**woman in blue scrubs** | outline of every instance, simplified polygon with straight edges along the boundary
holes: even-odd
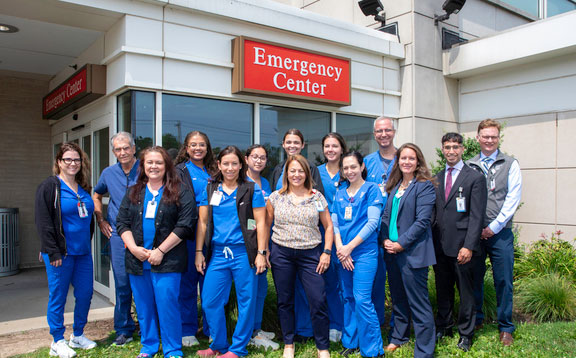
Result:
[[[117,231],[126,245],[125,267],[129,277],[140,325],[142,347],[138,358],[153,357],[159,350],[161,334],[163,357],[182,357],[182,327],[179,303],[178,303],[181,277],[187,266],[187,253],[185,239],[191,237],[192,229],[196,222],[197,210],[193,195],[182,185],[171,159],[164,148],[157,146],[144,149],[141,153],[137,183],[130,188],[123,200],[117,218]]]
[[[332,208],[332,204],[340,181],[340,167],[342,155],[348,151],[347,146],[343,137],[338,133],[332,132],[322,137],[322,144],[323,152],[326,162],[318,167],[324,190],[325,197],[328,203],[328,208]],[[324,275],[326,286],[326,290],[330,321],[330,340],[333,342],[341,341],[343,325],[343,301],[338,268],[337,269],[338,262],[335,250],[333,252],[330,267]]]
[[[382,218],[382,225],[380,233],[383,243],[390,290],[393,305],[394,325],[390,337],[390,344],[384,349],[388,352],[393,352],[409,340],[411,321],[414,327],[415,337],[414,358],[433,358],[435,348],[435,323],[428,293],[428,267],[436,264],[431,227],[431,218],[435,203],[435,190],[432,176],[427,167],[422,151],[415,144],[407,143],[400,147],[396,153],[395,163],[386,186],[388,197]]]
[[[267,270],[258,276],[258,283],[256,307],[254,322],[254,332],[250,343],[256,346],[262,347],[266,349],[270,348],[274,350],[279,349],[279,344],[271,340],[276,336],[273,332],[266,332],[261,329],[263,310],[268,288],[267,274]],[[261,176],[262,171],[266,168],[268,154],[266,148],[262,145],[256,144],[249,147],[246,151],[245,159],[247,166],[246,174],[248,180],[255,182],[261,189],[266,202],[271,192],[269,181]],[[266,249],[268,253],[268,247]]]
[[[372,299],[372,288],[378,265],[378,225],[383,204],[383,198],[377,184],[365,181],[367,174],[362,155],[357,152],[349,152],[343,156],[341,171],[345,181],[336,194],[332,208],[332,220],[334,224],[335,241],[338,257],[341,263],[340,273],[344,296],[344,327],[342,343],[345,349],[340,354],[345,357],[359,351],[363,357],[380,357],[384,355],[383,344],[377,314]]]
[[[203,306],[211,331],[212,342],[209,349],[197,351],[199,357],[215,357],[234,358],[248,355],[246,347],[250,340],[253,332],[256,303],[258,275],[263,273],[268,266],[266,247],[269,234],[265,219],[265,203],[263,194],[258,185],[246,179],[244,156],[236,146],[227,146],[218,155],[218,171],[199,198],[199,207],[200,211],[197,231],[195,264],[198,272],[205,275],[204,288],[202,294]],[[224,308],[229,299],[232,279],[235,283],[238,306],[238,318],[231,345],[227,341],[226,320]]]
[[[35,204],[35,219],[38,232],[41,239],[41,252],[46,269],[49,287],[49,299],[47,311],[47,318],[53,340],[50,351],[50,356],[71,357],[76,355],[74,348],[90,349],[95,347],[96,343],[85,337],[83,331],[86,324],[93,291],[93,267],[91,251],[91,239],[94,229],[92,217],[94,206],[90,193],[90,160],[76,143],[63,143],[56,156],[53,169],[54,175],[43,181],[37,189]],[[64,338],[64,310],[70,283],[74,288],[75,302],[73,332],[68,343]]]
[[[210,142],[208,137],[205,133],[198,131],[192,131],[187,134],[178,154],[176,161],[177,165],[176,168],[182,181],[193,193],[195,198],[198,198],[205,188],[209,179],[217,170]],[[197,272],[194,261],[196,244],[194,231],[190,240],[186,240],[189,260],[186,272],[182,274],[179,303],[180,302],[182,322],[182,332],[183,336],[182,341],[183,346],[188,347],[200,344],[196,336],[199,327],[198,316],[198,283],[202,292],[203,282],[203,277]],[[210,335],[209,329],[204,314],[203,332],[206,336]]]

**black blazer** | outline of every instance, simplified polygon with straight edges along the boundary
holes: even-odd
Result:
[[[158,247],[173,231],[181,240],[193,239],[193,229],[196,225],[198,216],[196,203],[192,194],[182,183],[178,203],[166,203],[163,196],[160,201],[155,219],[156,231],[152,247]],[[143,224],[145,187],[141,192],[137,203],[132,203],[128,195],[135,187],[131,187],[122,201],[117,218],[117,231],[120,236],[127,231],[132,232],[136,245],[143,246]],[[185,272],[187,268],[187,254],[186,243],[182,241],[165,254],[161,264],[151,266],[151,271],[160,273],[175,272]],[[126,249],[125,256],[126,273],[138,275],[143,275],[142,262],[133,255],[130,251]]]
[[[437,253],[441,252],[445,255],[451,257],[457,257],[460,249],[464,247],[473,251],[475,256],[480,253],[480,237],[482,230],[487,201],[486,180],[484,176],[465,164],[452,186],[452,188],[447,201],[445,197],[445,169],[437,174],[437,180],[435,210],[433,222],[433,236],[435,249]],[[465,199],[466,212],[457,212],[457,200],[456,200],[462,187],[462,195]]]

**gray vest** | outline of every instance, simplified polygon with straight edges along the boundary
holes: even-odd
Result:
[[[510,169],[512,164],[516,159],[504,154],[499,150],[495,161],[492,162],[486,179],[488,196],[484,227],[488,226],[491,222],[495,220],[499,213],[504,203],[508,190],[508,178]],[[467,161],[467,164],[472,168],[483,174],[484,174],[481,165],[480,154]],[[506,224],[505,228],[511,228],[513,218],[512,216]]]

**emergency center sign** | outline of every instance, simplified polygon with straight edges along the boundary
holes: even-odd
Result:
[[[239,37],[233,40],[233,57],[234,65],[232,87],[233,93],[248,93],[290,98],[342,106],[350,105],[350,59],[324,54],[243,37]]]

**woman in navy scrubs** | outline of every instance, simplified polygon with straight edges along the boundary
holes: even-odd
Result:
[[[142,347],[138,358],[152,357],[158,352],[161,338],[164,357],[182,357],[182,327],[179,303],[178,303],[181,277],[187,266],[187,253],[185,239],[191,237],[192,229],[196,222],[197,210],[193,195],[182,185],[171,159],[165,149],[157,146],[144,149],[141,153],[137,183],[130,188],[123,200],[117,218],[117,231],[127,247],[125,262],[130,281],[140,325]]]
[[[416,338],[414,357],[433,358],[435,347],[435,323],[428,293],[428,267],[436,263],[431,230],[431,218],[435,202],[435,192],[432,175],[428,169],[423,155],[419,147],[411,143],[406,143],[396,151],[395,163],[386,186],[388,197],[382,220],[382,226],[380,234],[384,244],[386,265],[388,272],[390,291],[393,305],[394,325],[390,338],[390,344],[384,349],[390,353],[409,341],[411,320],[413,324]]]
[[[328,204],[328,208],[332,208],[333,201],[340,181],[340,168],[342,155],[348,151],[347,146],[343,137],[338,133],[332,132],[322,137],[322,144],[323,152],[326,162],[318,167],[321,179],[324,189],[324,194]],[[339,271],[337,267],[338,263],[335,250],[333,254],[330,267],[324,275],[326,286],[326,290],[330,321],[330,340],[335,343],[342,339],[343,320],[344,319],[342,289],[340,284]]]
[[[254,322],[254,330],[251,344],[262,347],[266,349],[271,348],[275,350],[279,348],[278,343],[272,341],[275,335],[273,332],[266,332],[261,329],[263,310],[268,288],[267,274],[267,270],[258,276],[258,283],[256,307]],[[247,166],[246,173],[247,179],[256,183],[261,189],[266,202],[271,192],[269,181],[261,176],[262,171],[266,168],[268,154],[266,148],[262,145],[256,144],[249,147],[246,152],[245,159]],[[268,253],[268,247],[266,249]]]
[[[332,220],[334,224],[335,241],[338,257],[341,263],[340,270],[341,281],[344,293],[344,328],[342,343],[345,349],[340,353],[343,357],[360,351],[362,357],[380,357],[384,355],[383,344],[377,314],[372,299],[372,288],[378,265],[378,225],[383,204],[383,197],[377,184],[365,181],[367,174],[362,155],[357,152],[351,152],[343,155],[341,172],[345,181],[336,194],[332,208]]]
[[[281,189],[272,193],[267,203],[267,221],[269,225],[274,222],[271,244],[270,260],[277,293],[278,313],[282,329],[285,346],[283,354],[283,358],[294,358],[295,317],[294,311],[295,279],[299,278],[308,298],[310,315],[319,358],[329,357],[329,321],[324,279],[322,275],[330,266],[331,250],[333,242],[333,229],[325,197],[317,190],[312,188],[311,172],[306,159],[300,155],[288,156],[283,176],[283,185]],[[318,225],[320,221],[324,227],[325,231],[324,244]]]
[[[187,134],[178,154],[176,161],[177,165],[176,168],[182,181],[193,193],[195,198],[198,198],[205,188],[209,179],[217,170],[210,142],[206,134],[199,131],[192,131]],[[183,346],[188,347],[199,344],[196,334],[199,327],[197,298],[198,294],[198,284],[200,283],[201,292],[203,285],[203,277],[197,272],[194,261],[196,244],[194,231],[191,239],[186,241],[189,259],[186,272],[182,274],[179,303],[180,303],[182,322]],[[206,336],[210,335],[209,329],[204,314],[203,331]]]
[[[97,344],[84,336],[83,331],[86,324],[93,291],[93,267],[91,251],[91,238],[94,228],[92,217],[94,206],[90,193],[90,163],[88,158],[76,143],[63,143],[56,156],[53,169],[54,175],[43,181],[37,189],[35,204],[35,219],[38,232],[41,239],[41,252],[46,269],[49,287],[49,299],[47,311],[47,318],[53,340],[49,355],[63,357],[72,357],[77,354],[71,348],[93,349]],[[74,288],[75,302],[73,332],[68,343],[64,338],[64,310],[70,283]]]
[[[253,333],[256,303],[258,275],[263,273],[268,266],[266,243],[269,235],[265,220],[265,206],[264,197],[258,185],[246,179],[244,156],[236,146],[227,146],[218,155],[218,171],[199,198],[199,206],[200,210],[196,243],[196,257],[195,262],[198,272],[205,275],[205,282],[202,294],[204,311],[211,329],[212,342],[210,348],[196,352],[201,357],[215,357],[234,358],[248,355],[246,347]],[[238,306],[238,319],[232,339],[232,345],[228,344],[224,308],[229,299],[232,279],[235,283]],[[206,248],[206,258],[202,251]]]

